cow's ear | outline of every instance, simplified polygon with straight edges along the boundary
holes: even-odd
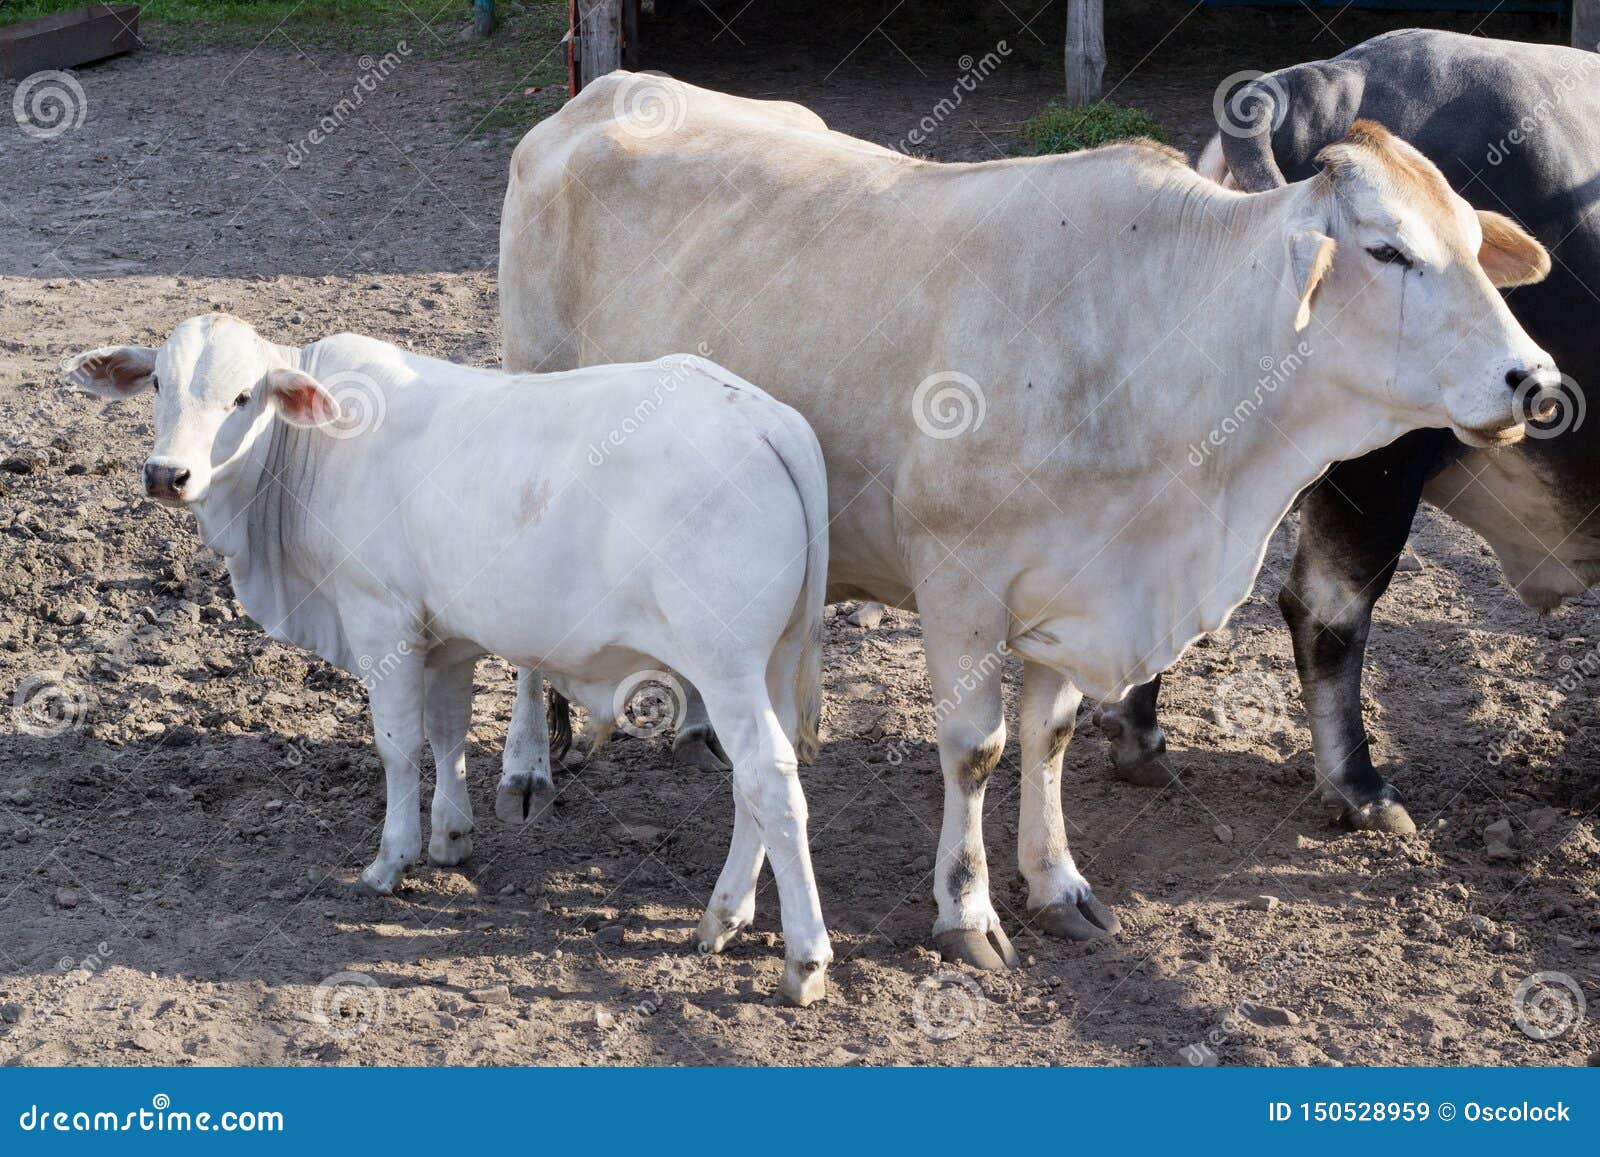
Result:
[[[1496,212],[1479,210],[1478,215],[1482,233],[1482,242],[1479,253],[1480,263],[1495,286],[1504,288],[1537,283],[1547,276],[1551,268],[1550,255],[1541,243],[1528,234],[1509,218]]]
[[[1335,240],[1317,229],[1302,229],[1292,233],[1289,238],[1290,260],[1298,301],[1294,324],[1295,332],[1301,332],[1309,325],[1313,300],[1322,282],[1332,265],[1336,249]]]
[[[106,398],[128,398],[154,385],[157,349],[143,346],[113,346],[99,348],[76,356],[63,363],[61,369],[68,382],[76,387]]]
[[[299,370],[274,369],[265,376],[268,395],[277,406],[280,416],[293,425],[303,427],[315,427],[335,421],[339,416],[339,407],[332,395],[311,376]]]

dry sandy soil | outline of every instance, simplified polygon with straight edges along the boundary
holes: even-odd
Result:
[[[1600,608],[1593,597],[1543,622],[1508,595],[1480,541],[1428,512],[1373,634],[1367,722],[1423,830],[1406,840],[1340,833],[1311,794],[1309,739],[1274,601],[1293,533],[1280,530],[1254,596],[1227,631],[1184,659],[1168,681],[1164,715],[1185,782],[1157,792],[1114,781],[1088,713],[1067,758],[1068,817],[1080,865],[1124,921],[1120,938],[1088,948],[1040,938],[1023,929],[1015,853],[1016,748],[991,783],[987,827],[995,898],[1026,963],[1003,975],[954,971],[925,949],[940,786],[915,616],[893,611],[875,630],[829,621],[823,755],[807,776],[817,869],[837,955],[829,1000],[804,1012],[777,1004],[776,898],[767,884],[756,931],[719,958],[696,959],[687,942],[724,856],[732,816],[727,777],[673,767],[663,744],[624,739],[564,776],[556,819],[528,832],[496,827],[491,798],[513,685],[503,663],[483,663],[471,761],[480,822],[475,858],[462,869],[420,869],[394,898],[359,897],[348,885],[375,849],[383,795],[359,686],[243,620],[219,560],[200,549],[188,519],[141,499],[136,476],[152,431],[144,405],[104,406],[59,387],[52,369],[66,354],[111,341],[158,341],[184,316],[225,307],[286,342],[350,328],[481,365],[499,356],[493,266],[504,168],[515,134],[476,135],[471,49],[419,54],[296,169],[283,157],[360,73],[353,53],[270,43],[253,53],[148,51],[79,73],[89,104],[84,124],[45,142],[0,127],[0,688],[19,705],[0,714],[0,1057],[12,1063],[259,1063],[1174,1064],[1202,1041],[1226,1064],[1580,1064],[1600,1043],[1593,1014],[1546,1041],[1519,1029],[1514,991],[1532,973],[1561,972],[1600,1005],[1596,718],[1592,681],[1562,676],[1600,643]],[[1028,31],[998,10],[936,35],[907,19],[812,29],[802,42],[783,21],[687,15],[649,40],[644,62],[714,86],[805,101],[843,129],[893,144],[955,83],[961,57],[1009,36],[1016,51],[927,146],[934,156],[970,160],[1012,152],[1019,122],[1056,91],[1060,12],[1050,10]],[[1115,98],[1153,111],[1189,149],[1204,137],[1213,84],[1228,72],[1328,54],[1376,29],[1347,13],[1325,33],[1309,19],[1201,12],[1158,41],[1186,8],[1156,4],[1154,18],[1113,28]],[[1492,857],[1483,830],[1507,819],[1511,849]],[[1540,36],[1541,26],[1503,24],[1498,33]]]

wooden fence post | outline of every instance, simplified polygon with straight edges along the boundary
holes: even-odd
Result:
[[[621,0],[578,0],[579,23],[577,28],[578,42],[578,83],[580,88],[599,76],[621,67]]]
[[[1066,104],[1075,107],[1085,106],[1099,101],[1106,58],[1104,42],[1103,0],[1068,0],[1065,58],[1066,84]]]

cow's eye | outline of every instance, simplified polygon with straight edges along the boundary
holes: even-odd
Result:
[[[243,407],[249,403],[251,394],[247,391],[238,395],[234,401],[235,408]]]
[[[151,380],[152,388],[154,392],[159,393],[160,387],[160,383],[158,377],[152,373]]]
[[[1368,254],[1379,262],[1387,264],[1397,264],[1406,269],[1410,269],[1414,263],[1405,254],[1392,246],[1386,245],[1380,245],[1366,249]]]

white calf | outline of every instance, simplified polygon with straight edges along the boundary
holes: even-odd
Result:
[[[472,817],[464,776],[474,662],[487,651],[543,671],[597,719],[615,719],[620,696],[639,671],[668,667],[698,688],[735,767],[735,846],[701,931],[717,947],[750,918],[763,850],[772,848],[787,952],[783,994],[803,1005],[822,995],[830,949],[809,858],[797,758],[814,754],[819,706],[820,632],[827,561],[825,472],[818,444],[800,415],[724,369],[694,356],[536,377],[516,376],[420,357],[364,337],[343,334],[300,349],[270,344],[237,319],[213,314],[182,323],[163,347],[107,347],[72,359],[65,368],[75,385],[118,398],[155,387],[155,446],[143,473],[150,496],[193,511],[203,540],[226,557],[238,599],[269,632],[364,678],[389,789],[380,853],[362,879],[387,893],[422,853],[418,799],[421,744],[431,741],[437,769],[430,857],[455,864],[469,854]],[[540,764],[529,752],[530,782],[502,784],[499,811],[526,814]],[[341,417],[341,397],[359,402],[365,421]]]

